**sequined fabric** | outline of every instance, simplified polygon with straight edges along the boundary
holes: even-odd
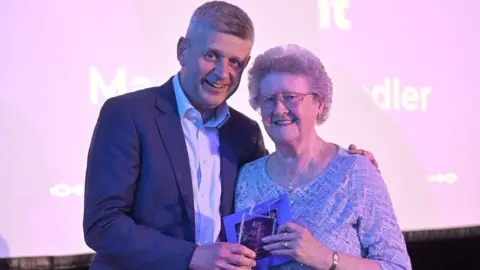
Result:
[[[411,269],[410,259],[407,252],[405,242],[397,221],[386,186],[379,172],[365,156],[349,154],[344,148],[338,148],[337,153],[323,173],[313,181],[291,192],[273,182],[266,173],[266,163],[269,155],[247,164],[241,169],[236,190],[235,207],[237,211],[273,198],[285,193],[289,194],[290,203],[294,222],[308,229],[313,236],[321,243],[330,249],[351,255],[375,260],[380,263],[383,269]],[[291,262],[271,269],[291,270],[310,269],[306,266],[295,262]]]

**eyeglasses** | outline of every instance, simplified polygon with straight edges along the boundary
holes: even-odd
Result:
[[[280,102],[289,109],[293,109],[294,108],[302,102],[306,96],[311,95],[316,95],[316,93],[300,94],[302,93],[281,93],[277,95],[269,95],[259,96],[257,99],[261,108],[266,110],[270,110],[274,108],[277,102],[277,98],[280,97]]]

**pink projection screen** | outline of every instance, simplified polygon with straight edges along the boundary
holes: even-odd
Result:
[[[256,39],[253,56],[272,46],[288,43],[297,43],[312,50],[322,59],[334,83],[334,97],[331,117],[317,132],[326,139],[346,147],[351,143],[374,153],[389,189],[402,230],[421,230],[480,225],[479,197],[480,179],[478,155],[480,148],[475,139],[480,137],[480,113],[478,84],[480,56],[478,32],[480,3],[474,0],[444,1],[422,0],[303,0],[296,3],[289,0],[236,0],[231,2],[243,7],[251,16],[256,27]],[[177,39],[184,33],[193,9],[203,2],[199,0],[159,1],[154,0],[64,1],[1,1],[0,9],[0,257],[58,255],[91,252],[85,245],[82,232],[83,188],[87,152],[93,128],[101,106],[107,98],[164,82],[177,71],[176,50]],[[245,75],[239,90],[229,101],[230,105],[258,121],[261,117],[248,106],[247,79]],[[275,148],[265,132],[267,146],[271,152]]]

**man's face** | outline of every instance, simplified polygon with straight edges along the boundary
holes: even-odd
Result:
[[[224,102],[230,95],[236,91],[240,83],[241,76],[250,58],[250,53],[253,43],[251,40],[245,40],[235,36],[218,32],[209,28],[191,39],[181,39],[179,42],[177,55],[182,68],[180,73],[182,86],[191,103],[200,110],[215,108]]]

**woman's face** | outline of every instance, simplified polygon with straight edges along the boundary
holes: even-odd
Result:
[[[258,101],[261,110],[262,120],[268,134],[274,143],[289,144],[295,143],[295,141],[302,140],[315,133],[315,127],[318,114],[322,112],[323,106],[317,99],[315,94],[311,91],[310,84],[307,78],[303,76],[286,73],[270,73],[260,82],[260,91]]]

